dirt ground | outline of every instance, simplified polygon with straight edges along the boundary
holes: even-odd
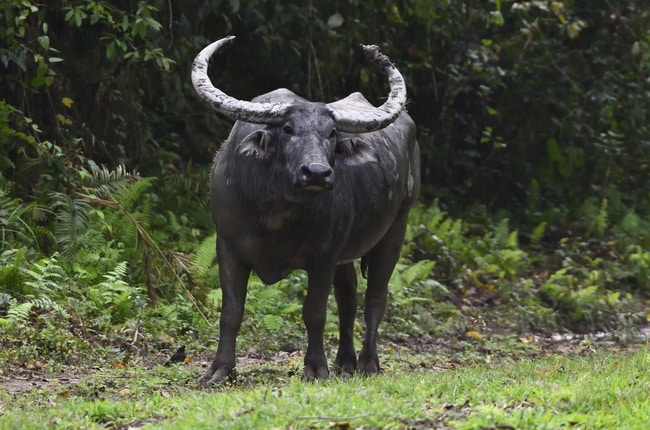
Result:
[[[380,356],[384,368],[403,366],[408,369],[425,368],[432,370],[443,370],[490,361],[523,359],[560,354],[589,354],[597,350],[620,351],[645,347],[650,340],[650,325],[637,330],[631,335],[622,336],[609,333],[569,334],[547,336],[535,335],[517,337],[494,333],[478,339],[475,334],[457,338],[436,338],[427,336],[383,341],[380,346]],[[58,366],[56,371],[49,370],[51,366],[37,362],[0,369],[0,392],[4,391],[13,397],[20,396],[39,391],[64,390],[68,387],[76,385],[98,373],[106,363],[99,366],[84,364],[76,366]],[[253,378],[261,373],[281,373],[285,376],[291,376],[300,372],[304,352],[299,350],[290,352],[281,351],[271,355],[251,349],[237,357],[238,378]],[[153,354],[132,359],[132,365],[150,368],[165,362],[168,355]],[[193,352],[189,349],[188,354],[191,358],[192,373],[200,375],[209,364],[210,356],[191,357]]]

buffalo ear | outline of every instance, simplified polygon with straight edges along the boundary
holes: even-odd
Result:
[[[362,164],[372,162],[379,162],[379,159],[375,150],[367,141],[359,137],[353,137],[338,140],[336,144],[336,159],[350,165]]]
[[[261,129],[251,133],[242,140],[238,146],[237,153],[249,157],[262,158],[268,157],[271,151],[272,135],[269,131]]]

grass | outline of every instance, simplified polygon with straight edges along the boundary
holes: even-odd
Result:
[[[87,428],[241,429],[258,428],[366,428],[555,429],[646,428],[650,407],[650,356],[646,348],[640,351],[606,352],[585,352],[589,355],[554,355],[520,360],[502,359],[493,363],[449,365],[436,356],[394,353],[386,361],[386,371],[382,376],[370,378],[339,378],[312,383],[302,381],[288,364],[257,363],[244,366],[236,383],[208,390],[199,389],[193,381],[200,371],[196,365],[167,368],[158,365],[150,369],[138,366],[127,369],[106,367],[90,372],[74,383],[50,384],[43,388],[19,394],[0,391],[0,429]]]

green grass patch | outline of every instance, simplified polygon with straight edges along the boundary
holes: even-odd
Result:
[[[385,373],[380,377],[337,379],[308,383],[295,376],[289,365],[251,364],[242,369],[237,383],[207,390],[201,389],[193,383],[199,369],[194,366],[117,369],[104,369],[88,375],[73,385],[54,386],[21,394],[0,391],[0,429],[87,428],[227,428],[231,429],[270,428],[505,428],[555,429],[560,428],[644,428],[650,409],[650,378],[647,373],[650,355],[646,349],[634,352],[598,352],[583,356],[556,355],[521,361],[504,360],[491,364],[443,366],[436,357],[394,354],[387,362]]]

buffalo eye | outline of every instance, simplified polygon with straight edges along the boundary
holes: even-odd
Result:
[[[333,129],[330,134],[329,137],[331,139],[336,138],[337,133],[336,129]]]
[[[289,125],[284,125],[283,129],[282,129],[285,134],[290,135],[294,135],[294,129]]]
[[[351,148],[351,144],[350,146],[347,141],[343,142],[337,142],[336,146],[335,147],[335,154],[345,157],[351,156],[353,152]]]

